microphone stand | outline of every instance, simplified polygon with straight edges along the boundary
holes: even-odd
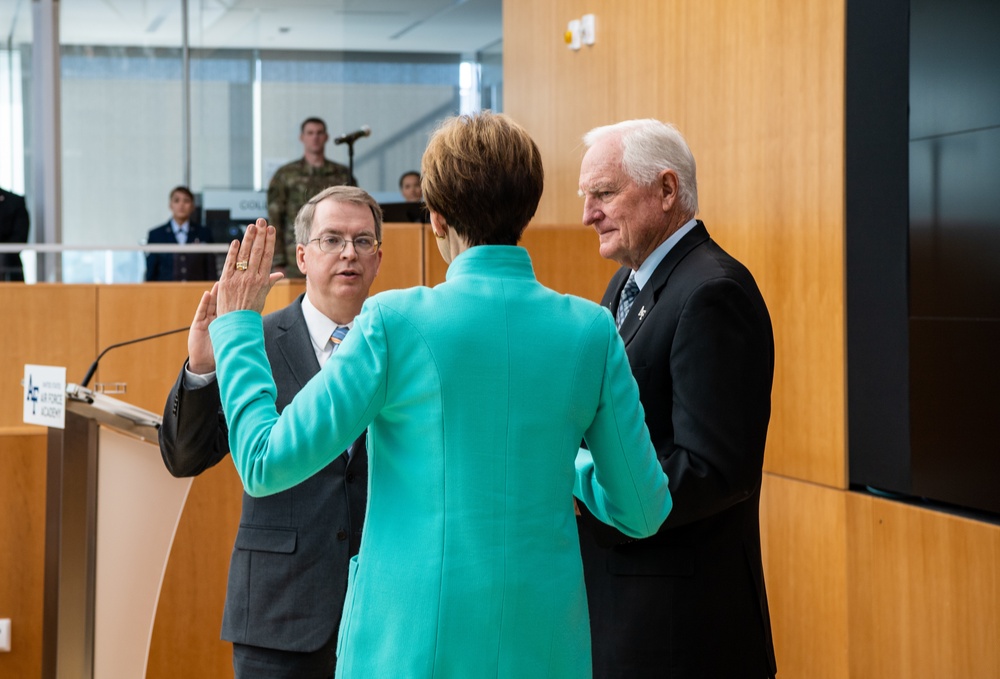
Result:
[[[349,174],[349,186],[357,186],[354,174],[354,139],[349,139],[344,141],[346,142],[348,149],[348,156],[349,164],[348,162]]]
[[[130,340],[110,345],[100,352],[97,357],[90,366],[85,376],[79,386],[85,389],[97,369],[100,360],[106,353],[112,349],[140,342],[186,331],[190,329],[190,326],[184,327]]]

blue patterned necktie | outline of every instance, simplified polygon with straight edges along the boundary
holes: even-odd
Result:
[[[332,345],[331,355],[336,351],[343,340],[346,336],[349,330],[348,326],[338,326],[333,332],[330,337],[330,341]],[[346,448],[349,460],[353,454],[353,443]]]
[[[639,292],[639,288],[635,281],[635,271],[630,273],[628,280],[621,293],[621,298],[616,315],[616,328],[621,327],[635,299]]]
[[[332,332],[330,339],[332,346],[332,350],[336,351],[339,346],[348,332],[349,328],[346,326],[339,326]]]

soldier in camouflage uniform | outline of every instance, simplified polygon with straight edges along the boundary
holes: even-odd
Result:
[[[294,222],[299,209],[313,196],[330,186],[355,184],[348,168],[325,158],[324,151],[328,136],[325,122],[321,118],[310,117],[303,122],[300,129],[300,139],[304,148],[304,156],[279,168],[271,179],[267,193],[269,221],[276,228],[277,234],[274,262],[275,268],[283,268],[287,277],[302,277],[296,265]]]

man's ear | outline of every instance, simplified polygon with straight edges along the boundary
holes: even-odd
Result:
[[[679,184],[677,175],[675,171],[668,169],[663,169],[658,176],[658,186],[660,193],[662,208],[664,212],[668,212],[675,206],[677,201]]]
[[[305,262],[305,246],[302,243],[296,244],[296,264],[299,270],[303,275],[307,275],[307,268]]]

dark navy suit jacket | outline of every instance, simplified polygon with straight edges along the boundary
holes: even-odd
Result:
[[[254,498],[244,493],[241,520],[232,555],[221,638],[231,642],[286,651],[313,652],[328,644],[335,647],[347,586],[349,559],[358,553],[367,497],[368,460],[365,433],[354,442],[350,459],[345,451],[320,472],[293,488],[271,496]],[[196,476],[229,454],[228,430],[221,406],[217,382],[194,391],[183,388],[183,368],[166,402],[160,436],[161,455],[173,476]],[[276,403],[279,413],[319,369],[301,308],[302,296],[291,305],[264,317],[265,347],[277,389]]]
[[[652,442],[668,479],[674,507],[656,536],[634,541],[599,522],[581,506],[581,544],[591,617],[594,679],[683,678],[764,679],[776,671],[763,573],[759,525],[759,502],[774,362],[772,327],[766,305],[750,272],[711,239],[701,221],[668,252],[635,299],[620,329],[639,392]],[[611,280],[602,302],[614,314],[630,270],[622,267]]]
[[[29,215],[26,208],[25,200],[22,196],[0,189],[0,242],[7,243],[26,243],[29,232]],[[0,257],[0,281],[24,281],[22,264],[18,253],[2,253]]]
[[[151,253],[147,255],[145,281],[196,281],[217,280],[216,253],[185,253],[182,249],[175,253]],[[147,238],[147,244],[174,244],[178,243],[169,222],[150,231]],[[210,229],[189,222],[188,244],[213,242]]]

